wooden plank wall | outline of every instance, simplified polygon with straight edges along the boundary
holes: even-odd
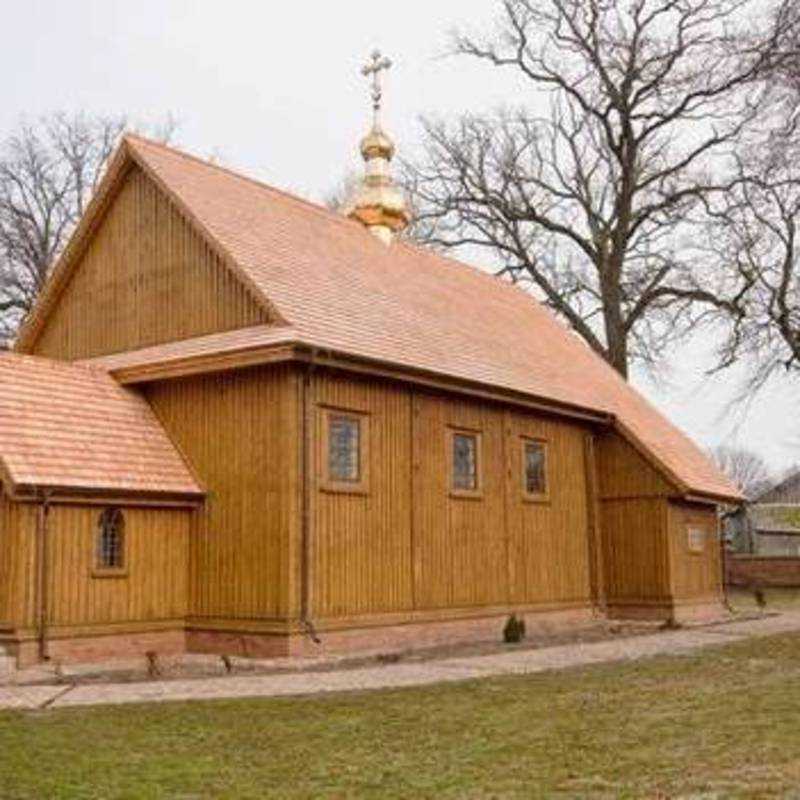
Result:
[[[35,354],[62,359],[77,359],[118,352],[266,322],[268,317],[169,201],[138,167],[133,167],[80,260],[75,271],[32,350]]]
[[[47,587],[46,591],[48,628],[55,635],[60,628],[122,623],[183,620],[186,614],[188,593],[188,549],[192,511],[185,509],[141,508],[122,507],[125,520],[125,555],[127,567],[125,577],[101,578],[92,575],[99,518],[103,508],[99,506],[55,506],[51,508],[48,521]]]
[[[680,503],[669,503],[669,526],[668,531],[670,558],[672,567],[672,591],[677,601],[720,599],[722,592],[721,556],[717,514],[714,508],[694,504]],[[688,546],[688,530],[692,526],[704,531],[707,536],[703,553],[692,552]]]
[[[666,526],[666,500],[645,498],[620,501],[601,501],[606,594],[610,603],[621,601],[632,604],[669,600],[670,590],[669,563],[665,540]]]
[[[35,511],[33,507],[13,503],[0,491],[0,629],[23,627],[32,623],[34,604],[34,575],[33,566],[36,523]]]
[[[300,472],[299,467],[299,373],[288,366],[257,368],[163,382],[147,387],[144,393],[171,437],[191,463],[208,492],[203,517],[191,542],[192,577],[190,613],[193,618],[263,620],[296,616],[296,562],[288,533],[299,529]]]
[[[406,393],[387,391],[382,383],[316,375],[311,390],[316,402],[316,441],[321,443],[322,407],[329,406],[365,413],[369,418],[369,487],[366,495],[325,492],[320,489],[323,454],[316,450],[317,494],[314,504],[311,603],[315,616],[334,617],[409,610],[413,607],[412,552],[410,534],[411,449],[409,435],[411,420],[410,398]]]
[[[600,503],[606,591],[609,602],[622,601],[629,604],[668,601],[670,597],[669,553],[667,547],[667,498],[673,489],[635,449],[615,433],[599,436],[596,449],[600,490]]]
[[[589,510],[589,495],[586,438],[591,435],[581,426],[509,412],[506,418],[508,448],[510,531],[512,545],[511,554],[512,602],[533,603],[560,602],[586,602],[590,596],[590,555],[592,551]],[[541,438],[548,442],[550,502],[542,504],[525,501],[522,491],[522,460],[520,439],[522,437]]]
[[[317,457],[313,534],[312,607],[315,618],[341,619],[392,612],[441,612],[468,608],[586,603],[589,599],[588,524],[584,453],[586,430],[582,426],[509,411],[495,405],[422,392],[383,381],[359,380],[319,371],[312,387],[319,427],[323,408],[332,407],[369,415],[370,486],[367,495],[332,493],[320,485],[320,452]],[[481,432],[484,488],[481,498],[452,497],[449,490],[448,431],[452,425]],[[548,439],[551,495],[548,504],[523,501],[521,442],[522,435]]]

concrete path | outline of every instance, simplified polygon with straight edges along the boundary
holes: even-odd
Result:
[[[218,678],[70,686],[18,686],[0,687],[0,709],[39,709],[59,707],[236,698],[296,696],[324,693],[417,686],[495,676],[528,674],[577,666],[691,652],[705,647],[734,642],[752,637],[800,631],[800,611],[760,619],[589,643],[521,650],[488,655],[373,666],[335,671],[255,676],[234,676]]]

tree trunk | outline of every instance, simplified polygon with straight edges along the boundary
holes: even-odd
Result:
[[[608,343],[607,356],[607,360],[614,369],[626,380],[628,380],[628,347],[627,334],[621,325],[613,329],[607,326],[607,330],[606,334]]]

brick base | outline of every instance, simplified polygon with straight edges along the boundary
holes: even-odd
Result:
[[[388,654],[431,647],[502,640],[503,630],[510,612],[496,612],[483,616],[455,619],[415,621],[401,624],[371,625],[366,622],[357,627],[338,629],[328,626],[317,633],[318,644],[307,633],[274,634],[208,630],[196,627],[180,630],[111,634],[47,640],[47,653],[49,660],[66,664],[88,663],[141,658],[150,650],[161,657],[193,653],[260,658],[305,657]],[[672,618],[679,622],[705,622],[724,618],[727,613],[719,601],[714,598],[676,604],[667,601],[657,604],[609,604],[608,613],[609,618],[649,620],[666,620]],[[525,619],[528,637],[586,625],[598,619],[599,615],[588,605],[570,609],[517,614]],[[16,657],[19,668],[39,662],[38,641],[26,640],[6,644],[10,654]]]
[[[731,615],[720,599],[713,598],[689,603],[675,604],[675,620],[680,623],[689,624],[698,624],[724,621],[730,619]]]
[[[800,587],[800,557],[779,557],[727,554],[725,559],[726,565],[726,582],[729,586],[742,587]]]
[[[240,633],[195,629],[187,630],[187,648],[189,652],[259,658],[290,657],[306,657],[355,654],[361,655],[397,653],[413,649],[488,641],[501,641],[503,629],[508,619],[508,612],[489,616],[465,619],[416,622],[376,627],[363,627],[317,632],[318,644],[307,634],[274,635]],[[524,614],[528,636],[587,624],[597,618],[590,606],[567,610]]]
[[[186,652],[186,636],[183,630],[162,631],[103,635],[58,639],[49,639],[46,643],[46,653],[49,661],[67,664],[94,663],[114,660],[139,658],[151,651],[161,656],[178,655]],[[38,640],[28,640],[7,645],[11,654],[16,656],[18,669],[40,663]]]
[[[615,603],[611,600],[608,605],[608,616],[613,619],[621,619],[644,621],[667,621],[671,619],[682,624],[711,622],[727,619],[730,615],[720,599],[713,597],[687,601],[673,602],[668,600],[658,603]]]

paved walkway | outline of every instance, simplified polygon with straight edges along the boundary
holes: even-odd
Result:
[[[18,686],[0,687],[0,709],[40,709],[57,707],[234,698],[296,696],[323,693],[417,686],[502,675],[528,674],[570,667],[691,652],[709,646],[739,641],[750,637],[800,631],[800,612],[793,612],[760,619],[589,643],[521,650],[488,655],[373,666],[335,671],[253,676],[234,676],[218,678],[70,686]]]

